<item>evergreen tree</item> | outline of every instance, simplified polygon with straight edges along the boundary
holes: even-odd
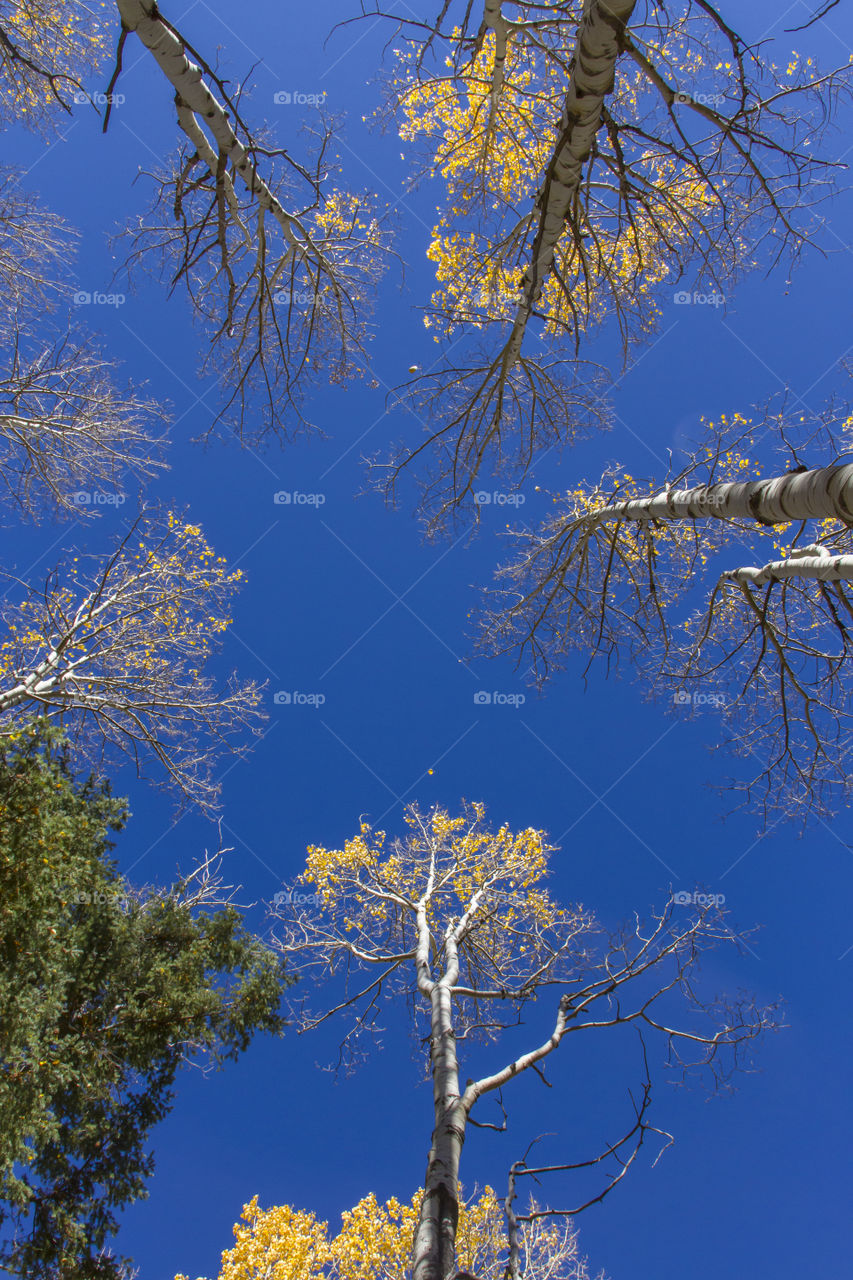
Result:
[[[110,857],[111,833],[123,829],[128,809],[103,780],[75,778],[61,733],[41,721],[0,745],[0,1227],[0,1264],[25,1277],[107,1277],[125,1274],[126,1264],[108,1251],[107,1244],[117,1225],[116,1211],[142,1196],[154,1161],[147,1144],[152,1127],[171,1110],[176,1072],[184,1059],[200,1056],[217,1065],[239,1056],[259,1030],[281,1034],[280,996],[285,982],[282,963],[246,929],[240,912],[219,895],[210,876],[192,876],[165,891],[133,890]]]

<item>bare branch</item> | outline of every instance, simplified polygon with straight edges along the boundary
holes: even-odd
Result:
[[[71,334],[57,341],[36,345],[16,329],[9,338],[6,372],[0,379],[0,478],[8,503],[20,513],[35,519],[42,508],[79,518],[101,512],[103,504],[124,505],[128,479],[149,476],[164,465],[157,455],[162,449],[162,409],[130,388],[121,393],[113,383],[114,364],[106,360],[88,337]]]
[[[108,561],[87,574],[78,557],[50,576],[41,593],[23,583],[24,599],[3,609],[8,638],[0,645],[0,718],[9,734],[19,721],[41,714],[61,718],[90,751],[116,745],[141,767],[143,757],[152,755],[177,791],[207,809],[215,808],[219,788],[213,777],[214,751],[235,750],[234,735],[256,725],[259,691],[254,684],[217,686],[202,670],[219,635],[230,623],[226,611],[241,576],[215,557],[198,528],[175,518],[148,514],[139,519]]]
[[[332,130],[324,127],[310,168],[279,147],[271,147],[243,121],[238,98],[150,0],[117,0],[125,30],[137,34],[175,91],[178,124],[189,144],[165,172],[154,175],[156,198],[152,216],[133,229],[129,268],[157,262],[171,289],[182,287],[210,341],[202,368],[220,377],[225,397],[221,415],[248,437],[288,430],[283,414],[292,410],[301,423],[301,386],[314,377],[336,381],[358,372],[366,333],[369,287],[380,271],[385,236],[367,198],[331,187],[327,152]]]

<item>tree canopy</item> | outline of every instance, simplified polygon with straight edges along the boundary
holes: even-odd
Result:
[[[552,848],[540,830],[489,829],[483,804],[473,803],[454,816],[438,805],[425,814],[412,804],[404,811],[408,833],[390,840],[367,824],[340,849],[310,846],[305,869],[293,887],[277,895],[274,941],[297,975],[322,981],[322,1011],[315,1011],[302,987],[292,1009],[295,1026],[308,1031],[334,1015],[350,1021],[340,1045],[340,1062],[351,1062],[365,1037],[381,1037],[384,1003],[395,998],[408,1006],[411,1032],[426,1047],[433,1088],[433,1131],[411,1256],[412,1280],[447,1280],[456,1264],[461,1156],[469,1124],[477,1125],[482,1103],[530,1072],[542,1077],[550,1059],[579,1032],[639,1030],[646,1073],[632,1125],[598,1157],[553,1165],[552,1171],[595,1167],[610,1158],[616,1166],[608,1187],[581,1208],[600,1200],[621,1180],[653,1127],[646,1116],[652,1092],[644,1035],[661,1041],[664,1055],[682,1077],[704,1072],[716,1086],[725,1086],[748,1055],[751,1042],[777,1023],[775,1011],[742,991],[730,998],[705,991],[697,975],[703,953],[715,946],[739,946],[742,939],[725,924],[714,900],[684,914],[672,899],[643,921],[637,916],[608,935],[583,905],[560,906],[545,885]],[[509,1277],[520,1276],[519,1224],[569,1212],[562,1209],[516,1215],[508,1203]],[[462,1085],[463,1054],[474,1041],[497,1042],[499,1057]],[[503,1052],[501,1040],[512,1028],[533,1024],[526,1045]]]
[[[120,874],[109,851],[127,819],[126,803],[113,797],[106,782],[76,776],[62,735],[42,722],[0,743],[0,1227],[4,1228],[0,1264],[26,1277],[50,1280],[124,1275],[122,1263],[107,1250],[121,1208],[142,1196],[154,1163],[148,1147],[152,1128],[171,1109],[176,1072],[185,1059],[220,1065],[241,1055],[257,1032],[281,1033],[284,1023],[279,1007],[284,979],[280,961],[245,928],[241,912],[223,896],[210,859],[167,890],[136,889]]]
[[[418,1190],[408,1204],[392,1198],[383,1204],[371,1193],[342,1215],[341,1231],[334,1235],[311,1213],[281,1205],[264,1211],[255,1196],[244,1208],[240,1220],[234,1227],[235,1245],[224,1252],[217,1280],[408,1280],[412,1242],[423,1194]],[[479,1280],[504,1280],[508,1261],[502,1205],[491,1188],[486,1186],[481,1195],[460,1202],[457,1244],[460,1271]],[[523,1273],[528,1280],[591,1280],[592,1273],[578,1249],[577,1234],[569,1223],[554,1224],[536,1220],[524,1231]],[[174,1280],[190,1280],[180,1274]]]

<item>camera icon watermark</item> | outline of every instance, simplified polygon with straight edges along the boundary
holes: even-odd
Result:
[[[499,691],[487,691],[479,690],[473,694],[473,703],[478,706],[493,705],[501,705],[519,708],[526,702],[526,695],[522,693],[507,693]]]
[[[273,300],[276,305],[289,306],[300,309],[313,310],[319,309],[325,304],[326,300],[324,293],[311,290],[284,289],[276,291],[273,295]]]
[[[326,500],[326,495],[322,493],[309,493],[298,491],[279,491],[273,494],[274,505],[282,505],[305,506],[317,508],[325,504]]]
[[[106,94],[102,92],[94,91],[90,93],[83,91],[76,91],[73,95],[73,102],[77,105],[84,105],[88,103],[97,106],[103,106],[107,105],[116,106],[120,106],[124,104],[126,100],[125,95],[121,93],[113,94]]]
[[[126,296],[122,293],[108,293],[95,291],[79,290],[72,295],[72,301],[75,306],[91,305],[122,306],[126,301]]]
[[[273,95],[273,101],[275,105],[284,106],[306,106],[316,108],[321,108],[326,104],[327,90],[310,93],[294,90],[278,90]]]
[[[474,501],[476,505],[481,506],[493,505],[518,507],[524,504],[527,496],[518,492],[492,491],[477,491],[474,495]]]
[[[273,898],[273,907],[278,908],[286,906],[309,906],[318,907],[322,905],[322,896],[316,892],[306,892],[290,888],[277,891]]]
[[[127,909],[131,901],[125,894],[118,891],[113,892],[97,891],[92,892],[80,890],[68,900],[73,904],[90,906],[97,905],[106,905],[112,903],[123,909]]]
[[[681,290],[674,293],[673,298],[675,305],[709,305],[715,307],[725,306],[726,298],[724,294],[717,292],[708,292]]]
[[[310,693],[297,691],[279,691],[273,694],[273,704],[280,706],[310,706],[318,708],[326,703],[326,696],[321,693]]]
[[[676,706],[687,707],[698,707],[707,706],[722,710],[726,705],[727,700],[725,694],[716,691],[690,693],[685,690],[677,690],[672,697],[673,702]]]
[[[514,291],[504,290],[483,290],[474,300],[476,308],[487,310],[499,310],[509,307],[517,307],[523,300],[522,290],[518,289]]]
[[[98,506],[112,506],[119,507],[127,501],[127,495],[119,492],[93,491],[76,491],[71,496],[71,500],[74,505],[79,507]]]
[[[712,894],[695,891],[691,892],[680,891],[673,894],[672,900],[674,904],[684,906],[691,905],[718,908],[725,904],[727,895],[720,893]]]
[[[680,105],[688,105],[693,104],[713,107],[717,108],[723,105],[725,101],[725,95],[718,93],[711,94],[707,93],[692,93],[676,92],[673,96],[673,103]]]

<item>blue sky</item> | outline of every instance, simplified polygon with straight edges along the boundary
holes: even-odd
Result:
[[[553,891],[593,908],[608,926],[698,883],[724,896],[736,927],[763,926],[744,958],[716,957],[707,969],[710,985],[785,997],[790,1027],[765,1043],[758,1074],[745,1076],[731,1099],[675,1090],[659,1071],[654,1118],[677,1142],[654,1169],[646,1158],[606,1203],[579,1218],[583,1251],[616,1280],[844,1274],[851,1244],[847,1221],[850,1001],[853,961],[850,832],[846,815],[800,835],[781,823],[759,838],[755,816],[734,814],[714,790],[739,764],[707,749],[716,736],[713,710],[683,720],[647,700],[628,672],[608,683],[594,671],[585,690],[575,663],[538,698],[508,661],[469,661],[476,585],[486,583],[503,551],[498,536],[509,516],[491,509],[478,539],[424,545],[406,493],[397,511],[366,493],[362,458],[408,430],[406,421],[385,413],[385,391],[432,354],[415,305],[429,294],[430,188],[400,199],[407,172],[395,135],[367,131],[361,120],[379,99],[374,77],[387,31],[370,21],[325,39],[334,22],[355,9],[339,1],[293,14],[266,0],[240,6],[177,1],[163,11],[198,46],[239,76],[257,61],[251,110],[294,146],[311,110],[274,105],[274,92],[327,93],[327,106],[346,117],[344,172],[398,207],[406,287],[392,272],[379,293],[370,365],[380,387],[327,388],[312,396],[311,415],[327,434],[256,454],[227,443],[193,444],[210,423],[215,397],[194,375],[198,337],[181,296],[169,301],[156,281],[141,281],[137,293],[110,282],[115,265],[104,234],[128,224],[146,205],[145,178],[132,179],[175,145],[170,92],[148,56],[128,46],[123,103],[104,139],[94,114],[80,109],[54,146],[13,136],[6,157],[29,171],[24,181],[82,231],[77,273],[82,290],[125,290],[123,306],[90,308],[87,317],[131,376],[172,406],[171,469],[152,492],[187,505],[216,548],[248,575],[219,667],[267,681],[268,733],[247,760],[222,766],[227,872],[249,902],[267,899],[300,869],[307,843],[337,844],[355,830],[360,814],[396,831],[402,804],[483,800],[494,822],[546,828],[557,845]],[[296,1204],[332,1220],[367,1192],[409,1198],[423,1175],[431,1125],[431,1099],[401,1022],[391,1020],[383,1047],[353,1077],[337,1081],[320,1067],[334,1057],[334,1032],[256,1043],[240,1063],[218,1074],[184,1073],[174,1112],[154,1134],[157,1167],[149,1199],[127,1212],[118,1247],[135,1257],[144,1280],[212,1275],[244,1201]],[[556,489],[615,460],[644,475],[699,419],[759,403],[786,385],[814,409],[844,380],[832,371],[849,347],[849,199],[830,210],[829,257],[809,252],[788,286],[783,275],[746,281],[726,307],[671,307],[658,338],[619,385],[615,430],[542,465],[533,482]],[[556,1058],[551,1092],[527,1080],[508,1093],[510,1132],[469,1134],[463,1180],[503,1187],[507,1166],[542,1132],[555,1159],[580,1159],[620,1133],[640,1071],[634,1044],[603,1036]],[[134,817],[117,850],[122,867],[137,881],[164,881],[217,841],[215,829],[191,813],[175,824],[172,801],[123,769],[115,787],[130,794]],[[104,549],[121,526],[122,512],[106,512],[96,526],[14,530],[16,569],[51,565],[61,545]],[[853,27],[843,4],[811,33],[781,39],[840,63],[853,43]],[[777,6],[761,0],[742,19],[758,37],[777,19]],[[322,505],[275,504],[280,490],[324,495]],[[323,705],[274,703],[279,691],[323,694]],[[524,694],[524,704],[477,705],[475,693]],[[530,486],[520,516],[534,523],[547,504]],[[802,21],[810,9],[799,2],[774,29]]]

